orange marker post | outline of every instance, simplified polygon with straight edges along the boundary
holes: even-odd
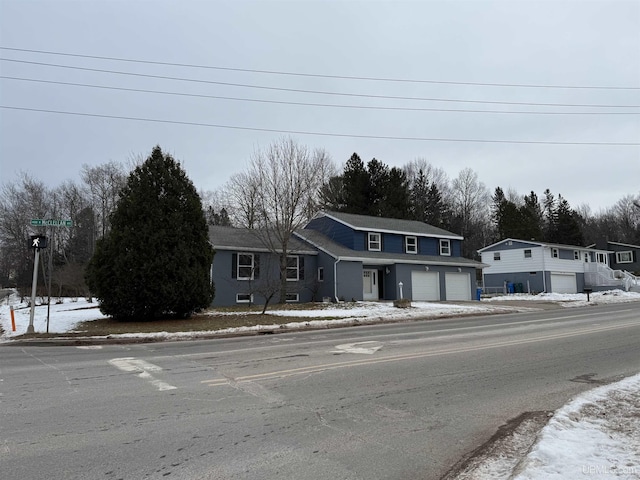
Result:
[[[15,332],[16,330],[15,319],[14,315],[14,311],[13,306],[10,306],[10,313],[11,317],[12,331]]]

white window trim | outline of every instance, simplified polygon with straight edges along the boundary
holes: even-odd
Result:
[[[297,255],[290,255],[288,256],[287,257],[287,267],[286,271],[287,281],[298,281],[300,276],[300,257]],[[295,259],[296,262],[295,266],[289,267],[288,263],[289,259]],[[289,278],[289,272],[295,270],[295,278],[293,277]]]
[[[286,296],[286,303],[294,303],[299,302],[299,294],[297,293],[287,293]],[[292,299],[288,298],[290,297],[294,297]]]
[[[237,280],[254,280],[255,264],[255,258],[254,254],[250,253],[237,253],[237,259],[236,270]],[[247,256],[251,258],[251,265],[240,264],[240,260],[242,256]],[[251,272],[251,276],[241,276],[240,274],[241,268],[245,269],[250,267]]]
[[[382,245],[382,234],[377,232],[368,232],[368,250],[371,251],[381,251]],[[377,248],[372,245],[376,245],[377,243]]]
[[[439,247],[440,255],[443,256],[451,256],[451,241],[448,239],[440,239],[439,243]]]
[[[574,250],[574,260],[576,260],[580,261],[580,255],[578,250]]]
[[[622,264],[623,263],[633,263],[633,252],[631,251],[617,251],[616,254],[616,263]],[[621,255],[624,254],[629,255],[629,260],[622,260],[622,259]]]
[[[409,254],[417,254],[418,252],[418,240],[416,236],[406,236],[405,239],[405,252]],[[414,243],[410,245],[409,241],[412,240],[413,242]],[[411,245],[411,250],[410,248]]]
[[[605,264],[607,263],[606,255],[605,253],[597,252],[596,255],[596,263]]]
[[[525,249],[524,252],[524,258],[532,258],[532,250],[530,249]]]
[[[494,252],[493,259],[495,261],[500,261],[501,259],[501,253],[499,252]]]
[[[559,258],[559,249],[557,248],[552,248],[551,251],[551,257],[554,258]]]
[[[236,303],[253,303],[253,294],[247,294],[237,293],[236,296]],[[246,297],[247,295],[249,298],[245,300],[240,300],[240,296]]]

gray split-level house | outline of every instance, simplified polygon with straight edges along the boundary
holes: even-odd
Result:
[[[384,218],[327,211],[319,213],[301,229],[295,232],[288,250],[287,270],[288,302],[303,302],[329,299],[333,301],[410,299],[415,301],[472,300],[476,295],[476,272],[483,264],[461,256],[463,236],[417,221]],[[264,301],[264,292],[279,283],[278,253],[266,247],[254,230],[215,226],[210,228],[210,239],[216,253],[212,267],[212,276],[216,289],[213,306],[226,306],[244,303],[260,303]]]
[[[616,288],[627,290],[640,288],[639,279],[629,272],[612,268],[610,264],[610,251],[603,249],[508,238],[478,250],[481,255],[481,262],[486,265],[483,269],[483,288],[486,293],[509,292],[539,293],[543,292],[560,293],[575,293],[582,292],[586,289],[594,291]]]

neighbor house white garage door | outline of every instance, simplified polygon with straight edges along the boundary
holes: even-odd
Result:
[[[466,273],[457,273],[447,272],[445,275],[446,300],[471,300],[470,274]]]
[[[440,300],[439,275],[438,272],[430,272],[412,271],[411,277],[412,285],[412,300],[417,301],[435,301]]]
[[[550,277],[551,279],[551,292],[556,293],[577,293],[577,289],[576,276],[574,273],[551,273]]]

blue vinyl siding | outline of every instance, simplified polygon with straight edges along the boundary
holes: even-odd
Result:
[[[316,230],[334,241],[348,248],[356,250],[364,250],[364,238],[362,232],[355,232],[347,226],[327,217],[323,217],[311,220],[305,228]],[[360,239],[356,238],[354,233],[360,233]]]
[[[439,240],[435,238],[420,237],[418,238],[419,246],[419,254],[422,255],[433,255],[431,256],[439,255]]]
[[[404,253],[404,235],[390,234],[385,233],[383,236],[383,251],[390,253]]]

